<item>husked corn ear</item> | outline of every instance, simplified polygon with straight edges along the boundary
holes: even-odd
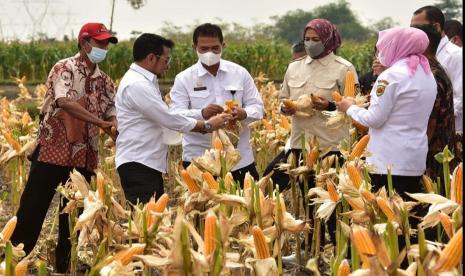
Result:
[[[363,198],[368,202],[372,202],[376,200],[376,198],[374,194],[367,190],[363,190],[360,192]]]
[[[440,220],[441,224],[443,227],[446,233],[450,240],[451,237],[452,239],[453,233],[453,228],[452,221],[449,216],[442,212],[440,212]]]
[[[318,158],[319,152],[317,147],[315,146],[309,151],[311,152],[307,153],[306,160],[306,164],[308,168],[313,168]]]
[[[252,233],[253,235],[256,252],[256,258],[259,259],[266,259],[270,257],[269,249],[262,230],[257,226],[252,227]]]
[[[453,177],[451,187],[451,199],[460,205],[462,205],[463,197],[462,193],[463,191],[463,186],[462,188],[463,183],[462,170],[462,161],[455,169],[453,173]]]
[[[349,160],[353,160],[356,158],[361,156],[366,148],[370,138],[371,137],[367,134],[368,135],[364,135],[357,143],[353,149],[349,156]]]
[[[101,172],[97,172],[96,180],[98,196],[101,201],[104,202],[105,200],[105,195],[104,178]]]
[[[326,182],[326,187],[329,194],[330,198],[333,202],[337,202],[339,199],[339,194],[337,193],[335,185],[331,179],[327,179]]]
[[[216,226],[217,218],[214,212],[210,211],[207,215],[205,219],[204,240],[204,251],[206,256],[207,256],[213,253],[215,248],[216,230]]]
[[[435,269],[438,272],[443,272],[450,271],[459,264],[462,258],[463,250],[463,244],[462,246],[463,237],[462,226],[454,235],[449,241],[444,249],[441,253],[437,262]]]
[[[355,225],[354,225],[352,233],[352,236],[353,242],[357,249],[360,254],[375,255],[376,255],[376,248],[370,236],[370,234],[367,229],[361,226]]]
[[[262,119],[262,121],[263,125],[266,130],[273,130],[273,126],[265,119]]]
[[[353,165],[352,164],[348,164],[346,168],[349,178],[353,184],[358,190],[362,184],[362,177],[359,172],[357,168]]]
[[[348,70],[346,74],[345,83],[344,96],[349,97],[355,97],[355,77],[353,72],[349,70]]]
[[[21,151],[21,147],[20,143],[15,140],[12,136],[10,132],[4,130],[3,135],[9,145],[18,153]]]
[[[294,101],[293,101],[289,99],[285,99],[284,98],[283,103],[286,108],[291,108],[295,110],[299,109],[298,108],[297,102],[296,104]]]
[[[114,257],[115,260],[120,261],[122,265],[127,265],[131,262],[134,255],[138,255],[143,254],[145,247],[145,245],[133,245],[132,247],[125,249],[117,253]]]
[[[146,215],[147,225],[148,227],[152,226],[154,222],[154,218],[153,217],[152,212],[154,212],[156,207],[156,203],[154,199],[155,198],[151,198],[151,200],[147,203],[145,208],[146,210]]]
[[[163,213],[167,206],[169,201],[169,197],[168,194],[164,193],[157,201],[154,207],[154,210],[152,211],[159,213]]]
[[[189,174],[184,168],[182,171],[181,169],[181,176],[184,182],[188,189],[191,193],[199,192],[200,190],[199,186],[198,186]]]
[[[229,172],[225,175],[224,182],[225,188],[229,190],[232,185],[234,182],[233,176],[232,176],[231,172]]]
[[[337,102],[341,101],[343,98],[341,94],[337,91],[333,91],[335,92],[332,92],[332,99]]]
[[[340,264],[338,269],[337,276],[349,276],[350,272],[351,272],[349,263],[348,263],[347,259],[344,259]]]
[[[375,198],[378,205],[382,211],[390,221],[396,221],[396,216],[393,210],[390,206],[388,200],[387,200],[384,198],[379,196]]]
[[[252,183],[252,179],[253,179],[249,172],[247,172],[244,179],[244,186],[243,184],[244,190],[251,188]]]
[[[213,148],[217,150],[223,150],[223,145],[220,138],[217,136],[213,139],[212,144],[213,142]]]
[[[27,271],[29,263],[29,259],[28,258],[24,258],[16,265],[15,270],[15,276],[26,276]]]
[[[24,112],[21,120],[23,128],[27,126],[29,123],[30,121],[31,123],[31,117],[30,117],[28,112],[26,112],[28,111]]]
[[[280,118],[280,126],[285,129],[290,129],[291,127],[291,126],[287,118],[288,117],[282,116]]]
[[[13,216],[6,224],[3,229],[1,233],[3,241],[9,241],[15,229],[17,222],[17,217],[15,216]]]
[[[428,193],[432,193],[434,192],[433,183],[430,177],[426,175],[423,175],[422,177],[422,181],[425,189]]]
[[[368,132],[369,128],[366,126],[362,124],[355,120],[352,120],[352,125],[357,129],[360,131],[364,132]]]
[[[346,200],[349,204],[353,210],[357,210],[361,211],[365,210],[363,204],[362,200],[359,198],[353,198],[346,196],[348,197],[345,197]]]
[[[219,185],[212,175],[211,173],[207,172],[203,172],[202,175],[203,180],[207,183],[208,187],[213,190],[218,190],[219,186]]]

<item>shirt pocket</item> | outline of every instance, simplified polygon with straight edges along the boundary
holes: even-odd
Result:
[[[290,99],[295,100],[300,96],[304,94],[305,94],[305,89],[307,81],[305,80],[300,80],[293,79],[289,80],[287,84],[288,84],[290,95]]]
[[[333,91],[338,90],[337,85],[335,80],[316,80],[313,84],[315,91],[313,91],[314,94],[318,96],[322,97],[328,100],[329,100],[333,99],[331,95]]]
[[[210,92],[208,89],[204,89],[206,90],[192,91],[189,95],[191,103],[191,108],[196,109],[203,108],[208,105],[208,97],[210,96]]]
[[[242,107],[243,98],[244,94],[244,90],[243,86],[239,85],[224,85],[223,88],[223,96],[221,97],[223,101],[224,102],[220,104],[224,104],[225,101],[237,101],[239,105],[239,107]]]

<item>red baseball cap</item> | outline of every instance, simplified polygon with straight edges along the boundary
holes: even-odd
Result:
[[[119,40],[106,28],[104,24],[100,23],[88,23],[84,25],[83,25],[79,33],[78,39],[85,38],[92,38],[96,40],[104,40],[108,39],[110,43],[116,44]]]

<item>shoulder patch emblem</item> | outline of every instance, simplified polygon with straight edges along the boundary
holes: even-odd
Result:
[[[379,97],[383,95],[386,87],[389,83],[388,81],[384,80],[378,80],[377,83],[376,91],[376,95]]]

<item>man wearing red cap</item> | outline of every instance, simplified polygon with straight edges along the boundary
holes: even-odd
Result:
[[[89,182],[98,163],[99,127],[115,139],[116,131],[116,125],[114,101],[115,92],[113,83],[109,76],[99,70],[98,63],[104,60],[107,52],[109,43],[117,43],[117,39],[100,23],[88,23],[81,28],[78,39],[79,53],[72,57],[61,60],[52,68],[46,83],[47,91],[40,116],[40,123],[36,149],[30,157],[31,163],[29,177],[22,195],[19,208],[17,212],[17,224],[11,240],[14,244],[23,243],[26,254],[30,253],[34,247],[39,236],[44,219],[57,187],[60,183],[64,184],[68,179],[73,169],[78,170]],[[71,246],[69,236],[68,214],[60,214],[58,240],[56,251],[56,271],[64,274],[68,269]],[[66,200],[61,202],[60,211],[66,204]]]

